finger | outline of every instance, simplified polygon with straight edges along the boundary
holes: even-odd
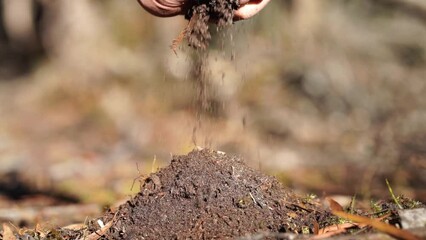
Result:
[[[257,14],[260,11],[271,1],[269,0],[250,0],[249,2],[243,5],[238,9],[235,11],[234,16],[234,20],[242,20],[250,18]]]
[[[150,13],[156,16],[161,17],[170,17],[178,15],[183,14],[185,6],[185,0],[138,0],[138,1],[143,8]]]

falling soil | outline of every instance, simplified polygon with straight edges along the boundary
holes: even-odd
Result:
[[[273,177],[267,176],[246,166],[241,158],[210,150],[192,151],[186,156],[175,156],[169,166],[151,175],[142,182],[140,193],[116,210],[106,213],[102,220],[105,223],[112,221],[112,225],[101,239],[228,239],[263,232],[300,232],[307,229],[312,229],[314,222],[319,222],[324,217],[329,216],[315,204],[309,200],[297,197],[292,191],[284,187]],[[96,231],[97,224],[92,224],[92,231]]]
[[[204,121],[200,120],[202,115],[215,117],[223,115],[223,107],[222,100],[216,97],[216,88],[212,86],[209,65],[209,43],[212,38],[211,27],[215,26],[217,32],[225,32],[224,29],[233,24],[234,14],[234,10],[239,9],[239,0],[199,0],[192,1],[193,5],[189,7],[185,15],[185,19],[189,20],[188,24],[185,28],[173,42],[171,48],[175,53],[180,44],[185,40],[194,51],[192,55],[192,61],[191,78],[196,94],[194,101],[194,109],[196,109],[198,123],[194,128],[194,135],[193,133],[194,144],[197,145],[196,138],[196,131],[201,126]],[[218,35],[224,39],[225,34]]]

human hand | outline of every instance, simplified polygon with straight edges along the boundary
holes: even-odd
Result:
[[[185,11],[194,5],[190,4],[197,0],[137,0],[145,10],[154,15],[160,17],[170,17],[179,15],[183,15],[187,12]],[[255,15],[263,9],[271,0],[240,0],[240,8],[234,11],[234,21],[241,20],[250,18]]]

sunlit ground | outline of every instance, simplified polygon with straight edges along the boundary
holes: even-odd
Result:
[[[237,23],[223,35],[217,35],[209,53],[210,84],[209,99],[212,109],[206,112],[200,111],[192,71],[195,54],[183,44],[176,55],[168,47],[185,25],[183,18],[157,19],[142,11],[135,1],[91,1],[76,0],[51,2],[46,9],[42,39],[44,54],[31,59],[29,69],[22,74],[9,74],[13,57],[2,56],[0,92],[0,174],[6,179],[11,176],[32,188],[69,194],[86,203],[112,204],[139,190],[131,185],[139,174],[147,174],[168,163],[171,154],[185,154],[196,146],[209,147],[244,156],[249,165],[276,176],[287,185],[300,192],[313,192],[319,195],[340,194],[350,196],[385,198],[390,197],[384,180],[388,178],[396,192],[425,202],[426,166],[426,31],[424,19],[401,7],[366,1],[301,1],[291,7],[283,1],[273,1],[267,9],[251,20]],[[0,198],[0,206],[11,206],[10,198]],[[11,47],[5,43],[0,48]]]

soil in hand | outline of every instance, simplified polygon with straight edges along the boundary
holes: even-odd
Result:
[[[210,27],[209,23],[215,23],[219,30],[227,26],[232,25],[234,16],[234,10],[239,7],[239,0],[198,0],[186,13],[185,18],[189,20],[188,25],[178,38],[173,42],[172,47],[174,51],[183,39],[187,39],[189,46],[194,48],[204,50],[208,48],[210,39],[211,39]]]
[[[246,166],[241,158],[210,150],[192,151],[186,156],[175,156],[169,166],[151,175],[142,182],[141,191],[133,198],[114,211],[107,212],[101,220],[105,223],[112,221],[112,225],[101,239],[226,239],[249,235],[260,232],[300,232],[307,229],[312,229],[314,222],[320,222],[321,216],[327,215],[315,204],[305,199],[297,197],[292,191],[284,187],[274,178],[263,174]],[[91,230],[95,232],[97,224],[91,224]]]

